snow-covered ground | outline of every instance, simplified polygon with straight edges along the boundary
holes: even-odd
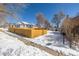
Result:
[[[8,35],[2,32],[0,32],[0,56],[48,56],[52,55],[48,53],[37,48],[32,46],[28,46],[24,44],[24,43],[20,41],[16,38]]]
[[[31,40],[34,42],[45,46],[57,51],[61,52],[66,55],[74,55],[79,56],[79,51],[77,51],[73,49],[72,50],[69,46],[69,42],[68,41],[67,42],[65,37],[65,43],[64,45],[63,43],[63,36],[59,33],[61,32],[55,31],[48,31],[48,33],[46,35],[42,36],[39,37],[34,39],[35,40]]]
[[[66,40],[64,45],[63,42],[63,36],[59,33],[61,32],[50,31],[49,30],[47,34],[31,39],[33,38],[28,38],[17,35],[9,32],[6,33],[8,33],[15,36],[25,38],[23,39],[29,40],[38,44],[40,44],[47,47],[56,51],[61,52],[66,55],[70,56],[71,55],[79,56],[79,51],[72,49],[69,47],[69,42],[67,41]]]
[[[70,55],[68,56],[72,55],[79,56],[79,51],[77,51],[73,49],[72,50],[69,46],[69,42],[68,41],[67,42],[65,37],[65,43],[64,45],[63,43],[63,36],[59,33],[61,32],[56,31],[58,32],[54,31],[48,31],[48,33],[42,36],[38,37],[34,39],[28,39],[31,41],[42,45],[52,49],[56,51],[61,52],[66,55]],[[26,39],[28,40],[27,37]]]

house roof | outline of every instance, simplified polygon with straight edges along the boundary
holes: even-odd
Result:
[[[22,21],[20,22],[15,23],[17,24],[30,24],[30,23]]]

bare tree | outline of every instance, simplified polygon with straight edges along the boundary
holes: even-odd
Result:
[[[5,10],[5,9],[3,4],[0,4],[0,27],[2,27],[6,22],[7,24],[7,20],[4,18],[6,17],[5,13],[2,12]]]
[[[40,27],[41,27],[42,22],[44,25],[44,17],[42,13],[38,13],[36,16],[37,22],[37,26]],[[42,26],[43,26],[43,25],[42,24]]]
[[[59,25],[61,21],[65,16],[66,15],[62,12],[58,12],[60,13],[55,14],[52,20],[51,20],[53,24],[55,21],[56,27],[56,31],[59,27]]]
[[[40,27],[48,29],[52,28],[51,24],[49,22],[44,16],[42,13],[38,13],[36,17],[37,21],[37,26]]]
[[[8,16],[12,17],[16,20],[18,20],[16,21],[22,20],[21,17],[20,18],[17,14],[22,11],[19,11],[21,7],[22,9],[25,8],[27,6],[29,6],[29,4],[11,4],[13,3],[9,4],[5,3],[7,4],[0,4],[0,24],[1,26],[5,24],[5,26],[8,22],[6,18]]]

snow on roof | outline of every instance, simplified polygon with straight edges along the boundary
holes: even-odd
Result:
[[[17,24],[30,24],[30,23],[23,21],[19,22],[15,23]]]
[[[30,23],[22,21],[23,24],[30,24]]]

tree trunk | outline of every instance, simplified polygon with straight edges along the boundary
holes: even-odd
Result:
[[[65,39],[64,41],[65,37],[63,35],[63,44],[65,43]]]
[[[69,42],[69,47],[72,48],[72,41]]]

